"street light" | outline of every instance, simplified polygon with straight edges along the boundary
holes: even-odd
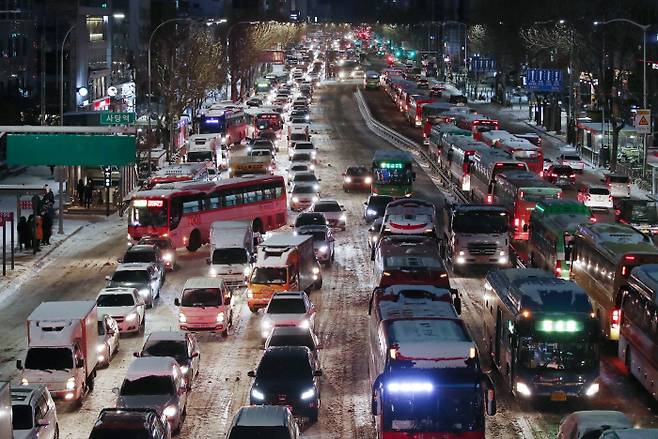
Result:
[[[64,69],[63,65],[64,61],[64,47],[67,39],[75,27],[75,25],[71,25],[65,34],[61,44],[60,59],[60,126],[63,126],[64,101]]]
[[[622,22],[634,25],[643,30],[643,108],[647,109],[647,35],[647,31],[652,25],[643,25],[632,20],[624,18],[617,18],[603,21],[593,21],[594,26],[612,24],[610,23]],[[644,143],[644,147],[643,175],[646,167],[647,157],[647,134],[643,134]]]

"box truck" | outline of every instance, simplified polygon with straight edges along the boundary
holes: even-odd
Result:
[[[210,257],[208,261],[211,276],[220,276],[231,289],[245,286],[256,258],[254,242],[255,237],[252,227],[252,221],[216,221],[211,224],[210,233]]]

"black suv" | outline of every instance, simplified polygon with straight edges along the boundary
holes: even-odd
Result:
[[[154,409],[142,408],[144,409],[118,408],[104,408],[100,413],[89,436],[89,439],[114,439],[122,437],[158,439],[171,439],[171,433],[167,422],[163,422]]]
[[[311,422],[316,422],[318,418],[320,398],[319,378],[322,374],[322,370],[314,368],[314,359],[310,350],[304,346],[287,346],[283,347],[269,347],[264,353],[255,372],[249,371],[248,376],[255,378],[250,391],[250,405],[283,405],[291,407],[293,413],[297,416],[308,417]]]
[[[166,237],[152,236],[143,236],[136,245],[150,245],[158,247],[161,251],[163,259],[164,259],[165,265],[168,270],[174,270],[176,266],[176,250],[173,245],[170,239]]]
[[[311,212],[304,212],[298,215],[293,226],[297,229],[301,227],[308,226],[317,226],[319,225],[324,226],[328,225],[327,219],[323,213]]]
[[[165,279],[165,261],[162,252],[158,246],[152,245],[137,244],[129,248],[124,255],[124,257],[118,262],[123,263],[153,263],[160,273],[161,282],[164,283]]]

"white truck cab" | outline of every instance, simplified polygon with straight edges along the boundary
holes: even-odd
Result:
[[[212,276],[220,276],[231,289],[245,286],[255,261],[255,247],[259,238],[253,231],[251,222],[245,221],[216,221],[211,224],[210,233],[210,256],[207,261],[210,268],[208,273]]]

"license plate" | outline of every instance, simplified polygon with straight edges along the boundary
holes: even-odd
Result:
[[[558,391],[560,392],[553,392],[551,395],[550,400],[553,401],[559,402],[563,402],[567,400],[567,396],[565,392]]]

